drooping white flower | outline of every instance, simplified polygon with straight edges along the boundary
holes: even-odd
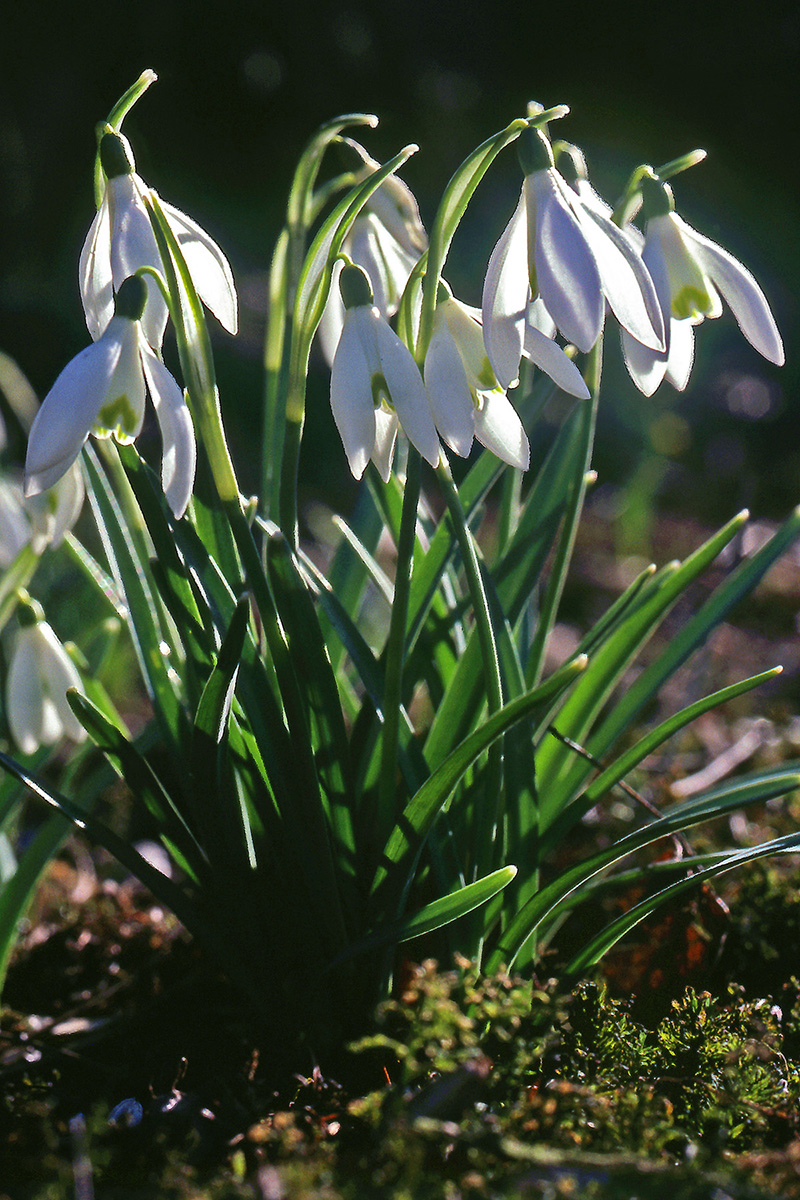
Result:
[[[353,476],[360,479],[371,457],[385,480],[389,479],[396,435],[400,427],[423,457],[434,467],[439,462],[440,446],[425,386],[412,354],[390,327],[373,303],[369,283],[362,269],[353,265],[343,268],[340,279],[346,310],[343,328],[331,369],[331,407]]]
[[[354,222],[343,244],[343,251],[352,262],[364,269],[371,283],[375,308],[387,319],[394,315],[411,272],[427,246],[427,235],[420,218],[417,202],[412,192],[402,180],[392,175],[387,178],[370,198],[365,207]],[[341,263],[336,263],[330,290],[318,329],[320,344],[327,361],[331,365],[344,323],[345,310],[338,284]],[[356,178],[366,178],[380,166],[355,142],[345,139],[348,145],[357,151],[364,164]]]
[[[6,685],[6,716],[13,739],[24,754],[32,754],[41,745],[54,745],[63,735],[80,742],[85,736],[85,732],[70,708],[66,698],[67,688],[81,688],[81,681],[75,666],[50,626],[43,620],[34,619],[32,623],[23,624],[17,634],[10,661]]]
[[[663,330],[652,283],[634,247],[603,213],[586,204],[555,169],[551,146],[541,130],[527,130],[520,139],[520,159],[525,175],[519,204],[489,259],[483,294],[483,325],[487,352],[501,386],[510,386],[516,380],[525,339],[525,319],[529,300],[541,300],[559,332],[582,351],[587,352],[595,345],[604,324],[606,303],[633,336],[656,348],[663,348]]]
[[[139,276],[131,276],[118,290],[116,313],[99,339],[76,356],[63,370],[46,397],[31,427],[26,460],[24,492],[31,497],[53,486],[76,459],[90,432],[99,437],[113,436],[120,444],[134,441],[142,428],[147,391],[153,401],[162,436],[162,483],[167,501],[177,518],[183,515],[190,497],[195,473],[196,448],[192,421],[180,387],[148,344],[140,323],[147,287]]]
[[[485,351],[480,323],[467,307],[445,292],[436,305],[432,334],[424,364],[424,376],[435,424],[443,440],[456,453],[465,457],[469,454],[475,437],[503,461],[523,470],[527,469],[530,455],[528,439],[518,415],[497,381]]]
[[[66,533],[75,523],[82,507],[84,496],[84,486],[79,464],[75,462],[50,490],[26,499],[20,482],[14,477],[0,479],[0,568],[7,568],[22,548],[30,543],[38,555],[49,545],[57,548]]]
[[[659,352],[635,342],[623,329],[623,351],[627,367],[638,388],[646,395],[651,395],[665,378],[679,391],[686,387],[691,370],[694,352],[694,327],[706,318],[713,319],[722,314],[721,295],[727,302],[744,336],[768,361],[781,366],[785,360],[781,337],[765,296],[750,272],[729,253],[693,229],[675,213],[671,187],[654,176],[645,176],[642,182],[643,210],[647,222],[642,253],[655,284],[664,319],[666,333],[664,350]]]
[[[79,282],[87,326],[94,341],[102,335],[114,313],[114,295],[125,279],[145,265],[161,269],[161,260],[144,201],[148,188],[136,173],[130,144],[122,134],[109,132],[102,137],[100,148],[101,160],[107,180],[103,200],[89,230],[80,256]],[[237,296],[230,266],[219,246],[190,217],[162,201],[161,206],[183,253],[198,295],[230,333],[235,334],[238,326]],[[160,350],[168,315],[167,307],[155,281],[149,278],[147,303],[141,325],[150,344]]]

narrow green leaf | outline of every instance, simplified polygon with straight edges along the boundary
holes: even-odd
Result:
[[[383,926],[350,946],[330,967],[335,967],[338,962],[379,947],[404,942],[436,930],[468,914],[490,900],[505,888],[516,876],[517,868],[510,864],[429,904],[412,915]]]
[[[177,748],[185,731],[185,716],[175,689],[168,659],[163,652],[168,643],[157,618],[158,608],[150,586],[148,564],[136,556],[133,544],[116,501],[91,447],[85,447],[84,457],[87,473],[89,496],[110,568],[118,589],[125,597],[129,615],[129,624],[142,674],[154,703],[155,715],[168,745]]]
[[[534,896],[519,912],[504,932],[487,965],[488,970],[511,965],[520,949],[541,923],[557,915],[560,902],[599,873],[628,855],[674,833],[683,831],[702,822],[715,819],[731,811],[784,794],[800,786],[800,776],[794,763],[791,768],[740,779],[673,806],[660,817],[625,836],[612,846],[599,852],[564,872]]]
[[[657,725],[591,781],[577,800],[561,811],[549,827],[544,840],[543,853],[560,844],[568,832],[598,801],[643,760],[678,731],[705,713],[751,690],[772,679],[783,671],[780,666],[722,689],[686,707]]]
[[[137,802],[143,802],[156,820],[160,829],[177,847],[195,882],[202,871],[205,856],[181,811],[143,755],[129,740],[124,730],[116,725],[85,696],[71,688],[66,695],[71,708],[96,745],[104,754],[119,777],[125,780]]]
[[[465,772],[492,743],[517,722],[533,714],[570,686],[586,667],[586,658],[580,658],[564,666],[536,689],[507,704],[467,738],[445,759],[407,805],[389,838],[372,886],[372,894],[381,890],[387,877],[394,894],[392,899],[399,901],[410,881],[418,855],[436,817]]]
[[[337,850],[337,866],[346,875],[355,876],[355,837],[352,820],[353,802],[353,783],[348,740],[337,683],[330,664],[316,611],[307,588],[294,563],[288,543],[282,534],[276,533],[268,539],[266,549],[268,575],[296,676],[304,691],[316,738],[315,755],[318,773],[328,795],[333,833]]]
[[[41,556],[34,551],[32,545],[28,543],[20,549],[13,561],[0,576],[0,629],[1,631],[13,613],[16,606],[18,590],[27,586],[33,576]]]
[[[734,852],[722,860],[669,885],[636,905],[612,922],[586,944],[570,961],[566,968],[563,978],[567,980],[578,978],[599,961],[620,939],[662,905],[677,898],[685,892],[721,875],[762,858],[780,854],[795,853],[800,849],[800,832],[781,837],[761,845]]]
[[[629,665],[685,590],[711,563],[745,523],[748,513],[739,514],[694,552],[657,587],[648,586],[644,601],[633,609],[603,644],[596,649],[587,672],[571,694],[559,717],[559,731],[599,756],[594,739],[587,740],[593,723],[617,687]],[[544,816],[548,821],[558,814],[593,768],[583,760],[575,764],[575,754],[566,745],[551,739],[542,743],[537,760],[538,775]],[[628,708],[627,697],[620,702]]]

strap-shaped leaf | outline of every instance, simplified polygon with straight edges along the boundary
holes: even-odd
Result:
[[[332,969],[340,961],[386,945],[401,943],[426,934],[453,922],[485,904],[505,888],[516,876],[518,868],[509,864],[480,879],[432,902],[412,915],[382,926],[350,946],[340,958],[331,964]]]
[[[372,888],[373,894],[383,891],[386,879],[392,907],[400,902],[411,880],[419,853],[437,815],[464,774],[490,745],[517,722],[535,713],[537,709],[550,704],[555,696],[567,689],[587,666],[584,656],[565,665],[536,689],[507,704],[462,742],[439,766],[407,805],[388,840]],[[391,906],[384,903],[384,910]]]
[[[21,548],[10,565],[0,575],[0,631],[4,627],[16,607],[18,589],[26,587],[33,575],[39,562],[40,557],[29,542]]]
[[[147,760],[129,740],[124,731],[118,727],[85,696],[72,689],[66,693],[70,707],[96,745],[103,753],[118,775],[124,779],[137,801],[142,801],[158,823],[159,831],[169,838],[180,852],[183,866],[196,882],[203,870],[205,856],[181,811]]]
[[[620,699],[593,739],[592,752],[599,756],[604,755],[611,744],[624,731],[662,685],[724,619],[737,603],[753,592],[768,570],[800,536],[800,507],[798,507],[768,541],[752,557],[746,558],[716,590],[700,609],[672,639],[663,652],[639,677]]]
[[[598,801],[643,760],[678,731],[705,713],[771,680],[783,670],[780,666],[721,689],[686,707],[657,725],[591,781],[577,800],[561,811],[548,828],[542,849],[543,855],[559,844],[570,830]]]
[[[185,717],[173,681],[173,675],[163,649],[168,640],[158,618],[158,606],[150,586],[148,563],[138,556],[116,500],[100,467],[93,449],[85,446],[84,459],[87,473],[89,496],[110,568],[118,589],[125,596],[129,617],[129,625],[143,677],[153,700],[155,715],[167,745],[175,749],[179,746],[186,731]]]
[[[288,645],[295,674],[304,693],[316,740],[315,753],[318,774],[327,793],[339,869],[347,876],[354,876],[356,845],[352,819],[353,803],[353,782],[348,741],[336,679],[333,674],[315,608],[307,588],[294,563],[288,543],[282,534],[276,533],[268,539],[266,549],[268,577]]]
[[[782,795],[800,786],[797,764],[792,764],[789,768],[740,779],[673,806],[659,818],[625,836],[612,846],[599,852],[564,872],[529,901],[519,912],[504,932],[487,965],[488,970],[511,965],[520,949],[542,922],[557,919],[561,901],[601,872],[630,854],[665,837],[748,805]]]
[[[609,638],[595,652],[586,676],[580,681],[564,706],[559,717],[559,732],[584,746],[593,723],[612,694],[632,661],[685,590],[710,564],[738,532],[749,515],[745,512],[737,515],[693,553],[657,588],[648,588],[644,601],[633,609]],[[544,817],[548,821],[557,815],[591,769],[591,765],[581,761],[575,766],[575,753],[562,743],[549,739],[541,746],[537,761]],[[593,742],[586,747],[596,756],[598,752]]]
[[[800,833],[783,836],[758,846],[736,851],[714,864],[697,871],[685,878],[669,885],[631,908],[607,926],[584,946],[570,961],[566,968],[563,978],[567,980],[578,978],[599,961],[618,941],[661,906],[706,882],[762,858],[781,854],[796,853],[800,845]]]
[[[528,600],[558,531],[575,473],[576,461],[582,461],[583,449],[581,430],[584,419],[583,411],[578,407],[562,427],[530,491],[519,528],[507,555],[494,571],[495,585],[503,608],[513,625]],[[483,677],[477,636],[473,632],[443,701],[435,716],[426,740],[425,753],[428,761],[434,768],[475,723],[476,711],[483,702]]]
[[[244,598],[238,603],[215,665],[205,685],[194,720],[191,757],[192,789],[202,844],[211,858],[222,843],[228,849],[239,844],[236,834],[228,825],[232,812],[231,782],[227,766],[227,729],[249,616],[249,602]]]

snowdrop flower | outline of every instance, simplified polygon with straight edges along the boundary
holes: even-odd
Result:
[[[87,235],[80,258],[79,271],[80,289],[88,328],[93,340],[97,340],[105,330],[114,313],[114,292],[142,266],[161,268],[161,260],[144,201],[148,189],[136,172],[130,144],[122,134],[109,132],[100,141],[100,156],[107,182],[102,202]],[[231,268],[219,246],[188,216],[162,201],[161,206],[183,253],[198,295],[230,333],[235,334],[238,326],[237,300]],[[155,281],[149,278],[147,304],[141,323],[150,345],[160,350],[168,315],[167,306]]]
[[[729,253],[693,229],[676,214],[670,186],[650,174],[642,179],[643,212],[647,221],[643,247],[643,258],[654,280],[664,319],[666,333],[664,350],[660,352],[636,342],[623,330],[623,352],[628,369],[638,388],[646,395],[651,395],[665,378],[679,391],[686,387],[691,370],[694,352],[694,327],[704,320],[718,317],[722,311],[720,295],[726,300],[745,337],[767,360],[777,365],[783,365],[784,353],[781,338],[765,296],[750,272]]]
[[[27,451],[24,492],[31,497],[53,486],[76,459],[90,432],[99,437],[114,436],[119,443],[133,442],[142,428],[147,390],[152,398],[162,435],[162,483],[167,501],[176,517],[182,516],[190,497],[195,473],[196,447],[191,418],[180,387],[150,347],[140,322],[147,294],[145,281],[134,275],[123,282],[117,294],[116,311],[99,340],[82,351],[64,369],[45,398],[31,428]]]
[[[41,745],[54,745],[63,735],[80,742],[85,736],[85,732],[70,708],[66,698],[67,688],[82,689],[78,672],[50,626],[42,618],[41,610],[35,611],[32,606],[26,605],[20,609],[21,627],[18,632],[10,661],[6,685],[6,712],[8,724],[14,740],[24,754],[32,754]]]
[[[368,279],[362,268],[349,264],[341,271],[340,284],[346,311],[343,328],[331,368],[331,408],[354,477],[360,479],[371,457],[385,481],[389,479],[397,431],[400,427],[422,456],[434,467],[439,463],[440,447],[424,383],[412,355],[375,306]]]
[[[580,350],[588,353],[602,332],[607,302],[619,321],[637,339],[655,349],[664,349],[662,321],[652,284],[633,245],[603,214],[584,202],[555,169],[551,145],[542,131],[529,129],[520,137],[520,160],[525,176],[519,205],[490,257],[483,293],[483,324],[487,353],[502,387],[510,386],[516,378],[525,340],[525,319],[529,299],[540,299],[559,332]]]
[[[424,365],[424,376],[435,424],[443,440],[456,453],[464,457],[469,455],[475,437],[502,460],[523,470],[527,469],[530,455],[528,439],[515,409],[498,383],[486,354],[481,326],[474,313],[453,297],[442,283],[440,297],[435,310],[433,330]]]
[[[0,568],[7,568],[23,547],[31,543],[36,554],[41,554],[48,545],[58,546],[66,533],[75,523],[82,507],[84,496],[83,478],[77,461],[51,489],[27,500],[24,498],[22,486],[15,478],[0,479]]]
[[[427,247],[427,234],[421,221],[416,199],[406,184],[395,176],[389,176],[376,191],[355,221],[343,244],[343,250],[351,261],[365,270],[372,287],[374,305],[385,318],[393,317],[412,270]],[[331,365],[344,323],[345,309],[337,283],[342,264],[338,262],[334,268],[330,292],[319,326],[320,345],[327,361]],[[365,165],[360,175],[366,179],[379,165],[356,142],[345,139],[346,144],[356,150]]]

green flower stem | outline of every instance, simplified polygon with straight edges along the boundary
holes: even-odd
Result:
[[[584,501],[593,447],[602,370],[603,343],[602,334],[588,355],[584,376],[591,393],[591,400],[582,402],[587,405],[581,430],[582,450],[579,474],[573,487],[547,587],[541,604],[536,632],[531,644],[526,675],[526,686],[531,689],[539,684],[543,670],[545,649],[557,614],[571,558]]]
[[[375,840],[376,845],[383,846],[396,819],[395,802],[400,718],[409,600],[421,479],[421,456],[415,448],[409,444],[407,467],[397,551],[397,561],[389,633],[386,647],[383,704],[383,719],[377,817],[378,833]]]
[[[498,654],[476,546],[467,522],[449,465],[442,456],[437,472],[454,526],[470,594],[485,674],[487,705],[490,716],[499,711],[504,703],[502,682]],[[487,799],[479,818],[475,841],[475,854],[472,866],[474,879],[480,878],[490,870],[498,835],[502,806],[502,739],[498,739],[488,750],[484,794]]]
[[[242,564],[245,576],[253,596],[278,671],[282,679],[281,689],[288,727],[293,738],[307,737],[306,723],[301,701],[293,682],[293,667],[288,655],[288,648],[281,644],[280,621],[265,572],[260,551],[255,541],[249,520],[238,497],[225,504],[226,514]],[[318,867],[323,874],[323,882],[328,901],[324,912],[318,915],[326,926],[326,936],[332,956],[342,951],[348,940],[334,856],[324,833],[320,839],[325,843],[324,857],[319,858]],[[282,654],[285,660],[280,663],[276,659]]]
[[[262,458],[262,500],[265,516],[275,516],[279,509],[280,470],[284,439],[284,410],[283,383],[285,375],[286,323],[289,309],[288,296],[289,286],[287,272],[288,265],[289,233],[285,227],[277,240],[270,271],[268,312],[264,350],[265,383]]]
[[[278,523],[293,550],[297,550],[299,533],[298,529],[297,492],[300,453],[305,415],[305,373],[292,370],[291,365],[284,417],[283,436],[278,494],[279,500]]]

